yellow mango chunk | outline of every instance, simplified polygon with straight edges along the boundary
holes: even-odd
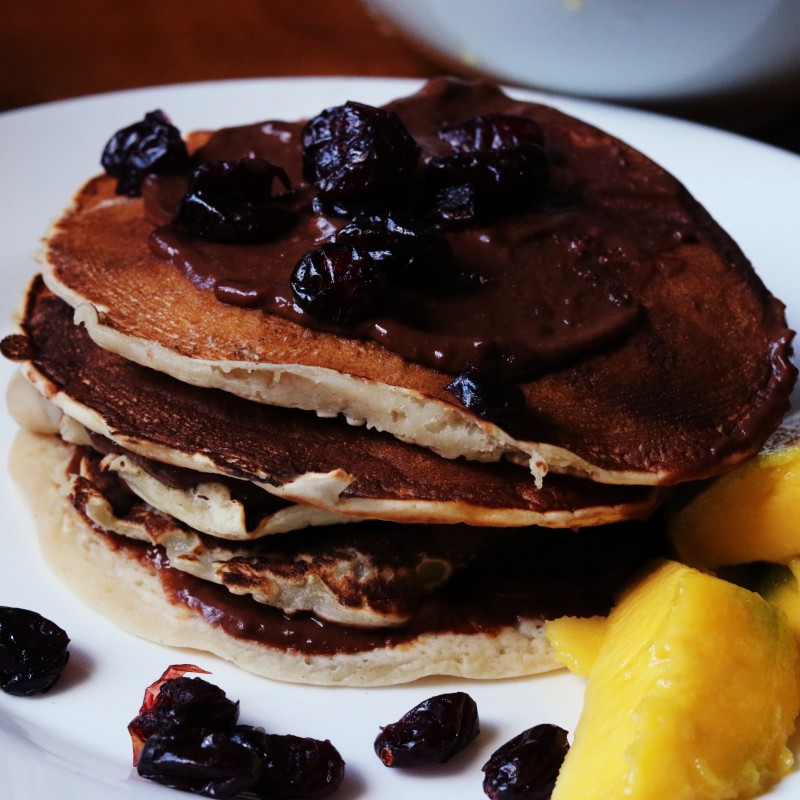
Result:
[[[546,634],[555,652],[553,657],[571,672],[580,677],[588,677],[599,652],[606,632],[608,617],[595,616],[586,618],[572,617],[562,617],[546,622]]]
[[[678,557],[687,564],[710,569],[759,561],[785,564],[800,553],[800,412],[787,419],[758,455],[713,481],[678,511],[670,525],[670,534]]]
[[[609,615],[608,630],[587,684],[582,715],[553,793],[552,800],[711,800],[752,797],[787,773],[794,762],[786,743],[800,708],[797,647],[782,614],[756,593],[670,560],[657,565],[628,591]]]

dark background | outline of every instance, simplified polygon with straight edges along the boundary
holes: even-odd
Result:
[[[139,0],[6,0],[0,14],[0,111],[82,95],[150,85],[229,78],[304,75],[332,75],[424,77],[454,70],[390,31],[367,12],[357,0]],[[795,104],[758,113],[757,117],[720,118],[700,109],[667,108],[658,110],[723,127],[800,153],[800,86]]]

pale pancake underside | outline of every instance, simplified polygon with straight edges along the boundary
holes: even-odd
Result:
[[[118,474],[135,494],[151,506],[199,531],[219,538],[237,541],[257,539],[265,536],[298,530],[310,526],[320,526],[352,522],[354,518],[306,505],[293,503],[283,508],[262,515],[254,526],[248,527],[243,503],[232,497],[230,489],[210,476],[208,480],[188,489],[170,487],[146,472],[129,457],[124,455],[108,455],[104,460],[104,467]]]
[[[524,620],[516,627],[503,629],[498,635],[424,634],[405,644],[348,655],[311,656],[280,650],[228,635],[185,607],[168,602],[155,575],[143,564],[110,547],[75,510],[60,489],[69,453],[59,439],[21,430],[14,442],[10,464],[12,476],[24,491],[36,518],[42,551],[52,570],[85,602],[123,628],[135,634],[169,646],[186,647],[211,652],[257,674],[279,680],[326,685],[374,686],[403,683],[434,674],[481,679],[492,679],[535,674],[558,668],[540,621]]]

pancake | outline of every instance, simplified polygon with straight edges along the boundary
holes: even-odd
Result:
[[[656,537],[623,526],[610,526],[592,547],[576,538],[566,543],[564,532],[553,532],[547,548],[523,549],[524,559],[512,550],[499,559],[484,559],[485,577],[466,576],[448,603],[443,600],[424,609],[415,626],[377,630],[331,625],[303,613],[291,616],[170,568],[161,549],[104,531],[77,511],[62,489],[72,450],[56,436],[38,434],[22,429],[13,443],[10,464],[12,476],[27,497],[36,520],[42,552],[51,569],[78,597],[125,630],[168,646],[193,648],[225,658],[252,672],[272,679],[323,685],[377,686],[408,682],[426,676],[445,675],[478,679],[494,679],[536,674],[558,668],[544,633],[544,619],[565,613],[589,615],[609,608],[615,588],[646,556]],[[637,552],[637,544],[648,543],[644,551]]]
[[[208,475],[187,470],[195,479],[189,486],[177,486],[166,483],[141,466],[142,460],[126,454],[108,456],[104,461],[104,467],[117,474],[136,495],[152,507],[202,532],[227,540],[251,540],[274,534],[290,532],[310,526],[329,525],[353,521],[352,517],[322,510],[307,505],[285,502],[261,489],[257,502],[238,496],[229,484]],[[264,499],[279,503],[280,507],[275,510],[268,510]],[[245,484],[252,490],[260,490],[253,484]],[[160,463],[149,461],[150,465]]]
[[[139,499],[151,509],[160,513],[155,517],[173,520],[169,529],[175,528],[175,522],[224,540],[246,541],[316,526],[326,526],[353,522],[353,518],[324,511],[308,506],[285,502],[248,483],[237,481],[211,480],[202,474],[189,471],[195,481],[191,488],[179,489],[166,484],[135,465],[144,461],[132,455],[110,455],[103,458],[92,448],[98,437],[90,437],[80,425],[82,436],[73,436],[72,426],[62,426],[61,436],[66,442],[79,444],[91,455],[81,459],[80,475],[101,488],[107,488],[121,499],[112,508],[126,520],[117,520],[111,529],[116,533],[147,541],[138,519],[134,519],[134,529],[121,530],[119,525],[126,524],[137,507],[134,500]],[[89,517],[106,528],[111,524],[110,509],[99,508]],[[161,474],[175,470],[157,462],[147,462]],[[233,490],[236,496],[232,496],[231,483],[244,484],[248,491]],[[70,428],[70,436],[63,435],[65,427]],[[93,498],[87,496],[87,503],[92,504]]]
[[[96,346],[81,327],[72,324],[70,308],[34,280],[22,324],[23,333],[3,339],[2,352],[21,362],[21,369],[38,391],[69,417],[134,454],[210,475],[218,474],[252,482],[279,498],[348,516],[420,523],[461,523],[501,527],[517,526],[578,527],[648,517],[663,499],[663,491],[647,487],[605,485],[569,476],[551,475],[541,489],[529,473],[510,463],[495,464],[442,459],[428,450],[398,441],[394,437],[300,411],[250,402],[225,392],[199,388],[143,367]]]
[[[464,526],[402,525],[372,521],[334,529],[323,527],[307,532],[272,537],[266,542],[227,542],[177,523],[165,514],[154,512],[132,496],[124,504],[112,501],[114,491],[103,478],[97,454],[83,452],[78,472],[71,477],[66,490],[75,508],[103,530],[162,547],[170,567],[223,586],[235,594],[243,594],[290,615],[305,610],[328,622],[368,627],[389,627],[406,623],[425,598],[460,570],[512,537],[499,537],[496,531]]]
[[[514,100],[490,85],[435,80],[415,95],[389,103],[421,147],[423,165],[447,151],[439,130],[478,115],[497,112],[527,116],[540,125],[550,160],[550,181],[538,206],[480,223],[445,230],[463,268],[490,275],[485,288],[440,304],[456,313],[464,302],[467,335],[485,305],[494,325],[507,316],[504,305],[539,290],[544,299],[532,301],[543,324],[537,359],[515,378],[525,398],[525,413],[511,425],[491,421],[467,409],[447,390],[455,375],[343,330],[300,324],[290,302],[286,314],[220,302],[211,289],[225,282],[238,286],[240,262],[262,246],[205,245],[161,230],[162,239],[179,245],[153,247],[154,222],[141,198],[119,197],[110,176],[94,178],[78,193],[73,206],[56,224],[47,242],[45,280],[51,289],[76,309],[76,317],[100,346],[188,383],[225,390],[254,401],[336,415],[429,448],[442,455],[488,461],[508,458],[527,463],[539,480],[548,469],[614,484],[670,484],[712,476],[755,453],[785,413],[796,371],[790,362],[792,332],[786,328],[783,305],[767,291],[738,247],[678,181],[640,153],[606,133],[548,107]],[[313,194],[300,175],[300,125],[274,122],[202,137],[201,155],[210,159],[255,154],[283,158],[298,197]],[[287,257],[319,244],[321,236],[344,223],[339,217],[311,215],[287,238],[265,247],[263,264],[279,251]],[[583,309],[575,319],[558,320],[566,306]],[[203,257],[222,272],[202,272]],[[506,273],[493,274],[495,261],[506,264]],[[194,283],[184,271],[186,261],[194,271]]]

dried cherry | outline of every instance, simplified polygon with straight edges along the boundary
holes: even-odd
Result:
[[[343,782],[345,765],[337,750],[329,741],[286,735],[268,734],[260,728],[237,724],[240,703],[230,701],[220,688],[200,678],[185,678],[185,672],[207,672],[189,663],[169,667],[160,678],[147,687],[139,715],[128,725],[134,744],[134,763],[140,776],[171,787],[211,797],[230,798],[243,794],[252,798],[295,798],[299,800],[315,800],[335,792]]]
[[[524,393],[520,387],[501,378],[495,371],[470,368],[460,374],[449,384],[445,387],[463,406],[474,413],[482,419],[507,426],[513,426],[525,412],[526,404]]]
[[[480,731],[477,703],[465,692],[456,692],[431,697],[414,707],[395,722],[382,728],[374,743],[375,752],[385,766],[392,767],[410,767],[445,762],[475,739]]]
[[[295,301],[300,308],[317,319],[345,326],[356,324],[379,310],[384,300],[387,282],[386,276],[366,250],[348,243],[328,242],[317,249],[306,253],[297,264],[290,278],[290,285]]]
[[[155,110],[146,114],[144,119],[116,132],[106,144],[101,157],[101,163],[106,173],[117,179],[116,193],[133,197],[140,195],[143,180],[150,173],[179,173],[188,169],[190,161],[186,146],[178,130],[163,111]]]
[[[271,798],[294,798],[298,800],[314,800],[334,793],[340,786],[344,778],[345,764],[337,749],[329,741],[290,735],[269,734],[258,728],[239,725],[231,732],[232,740],[250,747],[259,757],[261,764],[261,774],[253,790],[261,796]]]
[[[212,241],[226,243],[255,243],[270,240],[286,232],[295,222],[295,213],[278,197],[273,197],[273,186],[276,178],[283,186],[286,193],[291,191],[291,183],[284,169],[265,159],[257,158],[245,158],[235,161],[223,161],[203,163],[196,168],[191,176],[187,191],[179,203],[173,222],[196,236]]]
[[[396,193],[405,185],[415,170],[421,149],[408,132],[399,117],[392,111],[356,102],[349,102],[343,105],[326,109],[307,123],[302,132],[303,171],[306,179],[315,183],[323,200],[335,207],[348,207],[367,198]]]
[[[507,150],[544,145],[544,135],[542,129],[533,119],[524,116],[499,113],[486,113],[472,118],[458,125],[449,126],[439,131],[438,137],[449,144],[454,152],[486,152]]]
[[[201,678],[190,678],[182,676],[165,680],[161,685],[153,703],[147,708],[139,713],[128,725],[128,729],[134,742],[143,742],[156,733],[166,733],[180,726],[202,727],[208,729],[229,729],[237,723],[239,712],[239,702],[228,699],[224,691],[215,685]]]
[[[548,800],[551,796],[560,768],[569,748],[566,731],[556,725],[542,724],[528,729],[512,739],[498,749],[482,768],[485,775],[483,783],[484,792],[492,800]]]
[[[498,114],[489,114],[473,118],[457,126],[451,126],[439,132],[439,137],[449,144],[454,153],[432,159],[427,163],[426,174],[429,190],[433,193],[435,209],[442,219],[453,222],[464,222],[502,212],[530,206],[539,199],[542,188],[549,178],[549,158],[543,146],[544,139],[539,125],[527,117]]]
[[[232,798],[243,792],[254,788],[261,774],[261,763],[255,752],[250,748],[232,739],[230,732],[192,727],[181,727],[166,733],[155,733],[148,738],[141,752],[137,765],[137,773],[146,779],[178,789],[215,798]]]
[[[7,693],[20,696],[28,696],[48,691],[60,676],[69,659],[68,645],[70,640],[65,631],[51,621],[36,612],[25,609],[2,606],[0,610],[0,688]]]
[[[457,286],[459,278],[453,266],[453,251],[448,239],[438,228],[422,222],[408,214],[392,212],[359,215],[335,235],[335,241],[354,245],[367,252],[373,260],[387,275],[392,282],[421,290],[432,289],[438,291]]]

